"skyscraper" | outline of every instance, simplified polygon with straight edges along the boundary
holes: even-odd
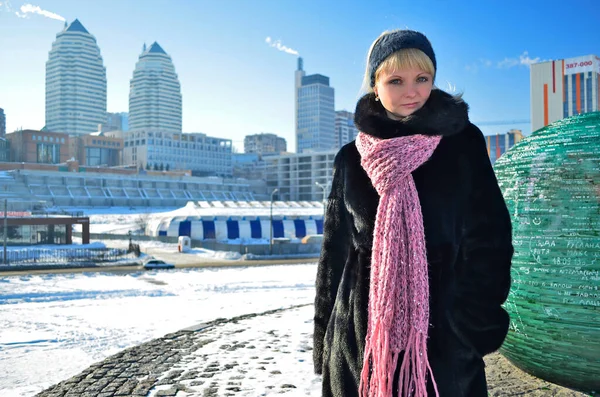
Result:
[[[128,131],[128,112],[112,113],[108,112],[107,115],[107,119],[103,129],[103,131]]]
[[[129,130],[152,130],[166,132],[182,132],[182,99],[180,83],[170,56],[164,51],[158,43],[154,42],[149,48],[144,47],[137,63],[130,83],[129,106]]]
[[[298,96],[299,90],[302,85],[302,79],[305,75],[305,71],[303,69],[303,60],[300,56],[297,61],[297,70],[295,71],[294,94],[295,111],[294,114],[294,123],[296,143],[296,151],[299,151],[298,138]]]
[[[354,113],[346,111],[335,111],[335,123],[336,141],[336,145],[338,149],[344,145],[352,141],[356,138],[358,131],[354,123]]]
[[[98,130],[98,126],[105,122],[106,116],[107,89],[106,71],[100,51],[95,39],[76,18],[70,25],[65,24],[65,28],[57,34],[56,39],[52,45],[46,65],[46,90],[45,109],[46,129],[50,131],[63,132],[71,134],[87,134]]]
[[[301,69],[302,63],[300,58],[298,64],[299,70],[296,71],[296,85],[300,77],[300,85],[296,89],[296,127],[297,153],[324,151],[336,149],[335,124],[334,97],[334,90],[329,84],[329,78],[323,75],[317,74],[305,76]]]
[[[531,65],[531,124],[533,132],[553,122],[575,115],[590,112],[600,111],[600,57],[592,55],[581,57],[543,62]]]
[[[0,110],[0,137],[3,138],[6,136],[6,119],[4,111],[1,107]]]

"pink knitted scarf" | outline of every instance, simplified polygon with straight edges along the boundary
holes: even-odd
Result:
[[[370,275],[370,290],[368,308],[368,325],[359,392],[361,397],[385,397],[392,396],[393,379],[400,354],[404,352],[400,369],[398,389],[399,396],[427,397],[427,370],[431,374],[435,392],[439,395],[428,360],[426,347],[429,322],[429,288],[424,229],[420,203],[412,172],[429,159],[441,139],[437,136],[414,135],[388,139],[379,139],[360,132],[355,142],[361,157],[361,164],[380,196],[375,225]]]

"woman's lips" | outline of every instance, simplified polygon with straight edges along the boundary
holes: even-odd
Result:
[[[414,107],[418,106],[418,102],[414,102],[416,103],[411,103],[402,105],[403,107],[408,108],[416,108]]]

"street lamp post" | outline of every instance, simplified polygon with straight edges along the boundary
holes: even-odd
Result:
[[[271,195],[270,208],[270,238],[269,242],[270,248],[270,255],[274,254],[273,253],[273,223],[272,225],[273,219],[273,200],[274,194],[278,192],[277,188],[272,191]]]
[[[326,188],[318,182],[315,182],[315,185],[322,189],[323,196],[322,200],[323,206],[323,222],[325,218],[326,206]]]

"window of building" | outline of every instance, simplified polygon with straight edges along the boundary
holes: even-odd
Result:
[[[56,164],[60,163],[60,145],[56,144],[50,144],[38,143],[37,146],[37,162],[40,163],[52,164]]]
[[[22,225],[20,226],[7,226],[7,243],[11,245],[51,244],[66,244],[66,225]],[[0,224],[0,234],[4,234],[3,226]]]
[[[86,150],[86,165],[91,166],[98,166],[103,165],[112,166],[116,165],[116,152],[112,149],[107,148],[88,147]]]
[[[586,106],[585,99],[585,73],[581,73],[579,74],[580,84],[580,99],[579,97],[580,103],[580,112],[584,114]]]
[[[587,75],[588,75],[586,79],[586,94],[587,98],[585,107],[585,111],[588,112],[592,112],[593,110],[592,99],[593,95],[592,84],[592,72],[588,72]]]
[[[572,95],[572,115],[574,115],[578,114],[577,109],[577,92],[576,88],[577,84],[577,74],[573,74],[572,77],[571,87]]]
[[[568,88],[568,76],[564,76],[564,86],[565,94],[564,92],[563,111],[563,118],[565,118],[569,117],[568,110],[568,94],[567,96]]]

